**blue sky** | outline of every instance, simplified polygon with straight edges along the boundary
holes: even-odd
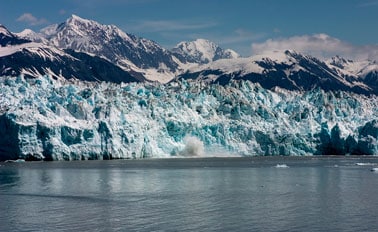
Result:
[[[378,48],[378,0],[260,0],[131,0],[33,0],[2,0],[0,11],[0,22],[14,32],[18,32],[25,28],[29,28],[36,31],[50,24],[63,22],[73,14],[105,24],[112,24],[116,25],[126,32],[154,40],[166,48],[170,48],[181,41],[188,41],[197,38],[204,38],[215,42],[225,48],[231,48],[245,56],[260,52],[271,47],[292,49],[323,53],[329,51],[336,53],[355,53],[355,49],[367,51]],[[319,47],[326,51],[314,51]],[[333,46],[330,50],[327,46]]]

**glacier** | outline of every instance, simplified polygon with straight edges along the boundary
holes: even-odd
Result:
[[[378,155],[378,100],[376,95],[369,96],[339,91],[327,92],[319,88],[308,91],[290,91],[276,87],[269,91],[247,80],[234,80],[225,85],[211,84],[197,80],[176,80],[166,84],[156,83],[127,83],[87,82],[75,80],[54,79],[49,76],[35,78],[21,77],[0,77],[0,160],[18,159],[35,160],[72,160],[157,158],[199,156],[244,156],[269,155]]]

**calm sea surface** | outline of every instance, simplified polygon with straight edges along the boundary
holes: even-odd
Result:
[[[378,172],[372,172],[371,168],[378,167],[378,158],[370,157],[361,158],[353,157],[312,157],[303,158],[293,157],[262,157],[258,158],[234,158],[130,160],[57,162],[0,163],[0,231],[378,231]]]

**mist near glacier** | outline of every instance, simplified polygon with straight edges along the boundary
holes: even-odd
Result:
[[[342,155],[351,154],[378,155],[378,100],[376,96],[367,96],[344,92],[326,92],[320,89],[304,92],[290,91],[278,88],[268,90],[248,81],[233,81],[226,85],[210,84],[200,81],[175,81],[167,84],[147,83],[114,84],[108,83],[88,83],[80,81],[55,80],[48,76],[32,79],[28,79],[21,76],[15,78],[5,77],[0,78],[0,159],[55,160],[121,159],[125,158],[223,156],[288,155]]]
[[[179,154],[182,156],[202,156],[205,154],[204,151],[204,146],[203,142],[196,137],[192,136],[185,136],[183,140],[185,147]]]

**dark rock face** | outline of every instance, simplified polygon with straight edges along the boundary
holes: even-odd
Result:
[[[2,25],[0,23],[0,46],[3,47],[13,45],[17,45],[30,42],[29,40],[19,38],[11,33],[9,30]]]

